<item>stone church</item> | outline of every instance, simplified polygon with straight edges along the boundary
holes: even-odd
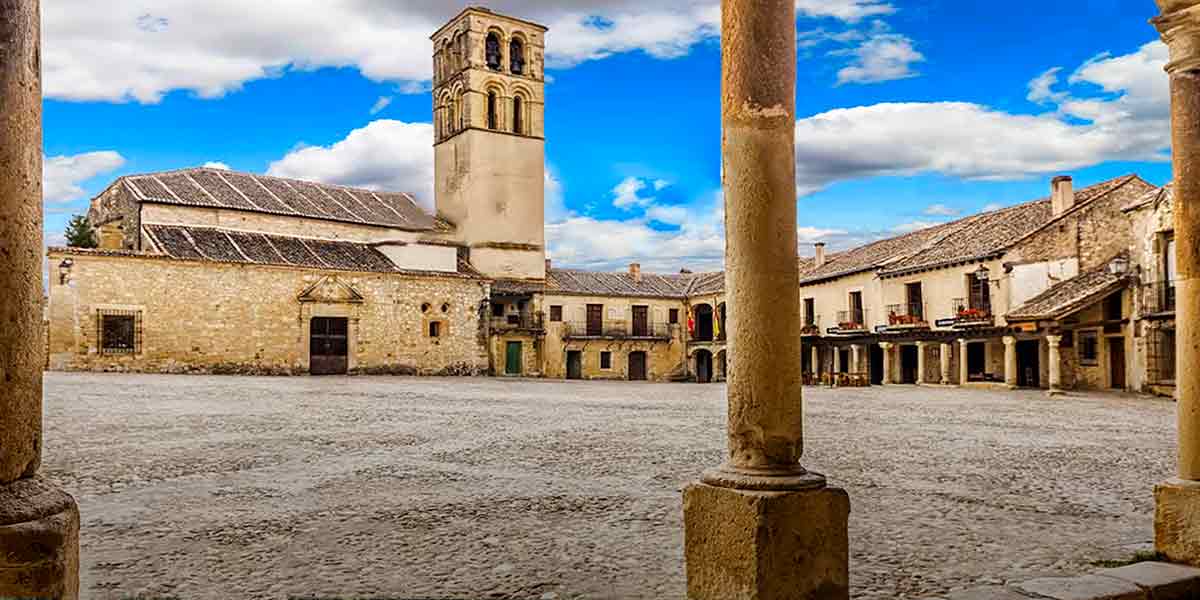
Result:
[[[59,369],[285,374],[362,373],[472,374],[492,371],[492,288],[539,287],[545,279],[544,212],[544,26],[470,7],[434,34],[434,117],[436,125],[436,212],[430,215],[406,193],[361,189],[206,168],[123,176],[93,199],[88,217],[98,233],[99,249],[51,248],[48,317],[49,367]],[[524,336],[520,342],[540,343],[539,336]],[[514,360],[527,351],[513,346]]]

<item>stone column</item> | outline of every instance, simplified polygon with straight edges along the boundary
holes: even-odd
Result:
[[[1005,383],[1009,389],[1016,389],[1018,386],[1018,368],[1016,350],[1016,338],[1012,336],[1004,336],[1003,341],[1005,348]]]
[[[916,345],[918,351],[917,374],[916,385],[923,385],[927,382],[925,381],[926,361],[926,342],[917,342]]]
[[[862,372],[862,345],[856,344],[851,346],[852,352],[852,361],[851,368],[852,372],[856,374]]]
[[[893,344],[889,342],[880,342],[880,346],[882,350],[883,358],[882,373],[883,371],[883,385],[888,385],[893,383],[892,376],[892,356],[891,352]]]
[[[939,350],[941,383],[943,385],[951,385],[951,365],[952,347],[950,343],[942,343]]]
[[[1061,367],[1062,365],[1060,347],[1062,339],[1061,335],[1050,335],[1046,338],[1048,346],[1049,395],[1060,395],[1063,393],[1062,384]]]
[[[820,356],[819,347],[816,342],[814,342],[811,349],[811,372],[818,377],[820,374]]]
[[[968,347],[969,341],[965,339],[958,340],[960,352],[959,359],[959,380],[958,385],[962,386],[967,384],[969,381],[968,358]]]
[[[779,303],[779,298],[795,298],[799,281],[795,187],[795,105],[796,45],[794,0],[722,0],[722,76],[723,165],[726,217],[726,285],[729,317],[728,450],[726,462],[684,489],[684,511],[687,596],[690,600],[759,600],[793,598],[848,599],[848,531],[849,499],[844,490],[828,487],[824,476],[807,471],[800,465],[803,449],[803,418],[799,364],[801,316],[798,302]]]
[[[1177,271],[1176,352],[1178,364],[1184,367],[1176,374],[1178,450],[1178,477],[1156,486],[1156,549],[1171,560],[1200,566],[1200,369],[1188,368],[1200,362],[1200,0],[1155,0],[1163,14],[1152,21],[1170,50],[1170,61],[1166,68],[1170,77],[1172,137],[1174,176],[1174,209]]]
[[[0,324],[0,373],[5,381],[0,387],[0,597],[45,597],[74,599],[78,597],[78,548],[79,516],[75,500],[38,476],[42,446],[42,371],[44,355],[42,317],[42,143],[39,44],[39,0],[0,0],[0,239]]]
[[[832,359],[832,373],[835,374],[840,373],[842,368],[841,361],[840,348],[835,346],[831,348],[833,354]]]

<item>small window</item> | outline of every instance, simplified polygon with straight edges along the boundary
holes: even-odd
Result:
[[[497,108],[498,97],[495,92],[489,92],[487,102],[487,125],[488,129],[494,130],[498,129]]]
[[[552,305],[550,308],[550,322],[561,322],[563,319],[563,307],[560,305]]]
[[[431,308],[431,304],[429,303],[423,303],[420,308],[422,313],[427,313]]]
[[[513,97],[513,133],[519,134],[523,134],[523,103],[521,97]]]
[[[1099,359],[1099,339],[1098,334],[1094,331],[1080,332],[1078,336],[1078,344],[1079,360],[1081,365],[1093,366],[1098,365]]]
[[[669,309],[669,324],[678,324],[679,320],[680,310],[678,309]]]
[[[441,337],[442,330],[441,326],[441,322],[435,321],[430,321],[428,330],[430,338],[437,338]]]
[[[443,303],[441,307],[441,312],[444,313],[448,313],[450,309],[450,305],[447,303]]]
[[[492,303],[492,315],[495,317],[503,317],[505,313],[505,305],[502,303]]]
[[[603,351],[600,355],[600,369],[612,369],[612,353],[607,351]]]
[[[140,314],[134,311],[100,311],[98,315],[98,328],[99,346],[101,354],[137,354],[140,350]]]

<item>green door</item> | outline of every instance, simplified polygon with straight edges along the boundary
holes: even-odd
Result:
[[[505,373],[509,375],[520,375],[522,372],[522,342],[507,342],[506,349],[506,364]]]

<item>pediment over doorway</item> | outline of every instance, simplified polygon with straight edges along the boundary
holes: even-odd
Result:
[[[300,303],[354,304],[360,304],[364,302],[364,297],[348,283],[342,281],[335,276],[325,276],[304,290],[298,297]]]

